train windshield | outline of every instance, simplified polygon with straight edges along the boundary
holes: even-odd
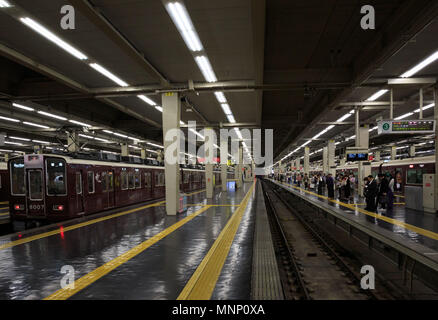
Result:
[[[48,158],[46,161],[47,186],[47,193],[49,196],[58,195],[66,195],[66,168],[64,159],[54,158]]]
[[[30,199],[33,200],[43,200],[43,186],[42,171],[40,170],[32,170],[30,171],[29,172],[29,191]]]
[[[25,187],[24,160],[25,159],[22,158],[18,159],[11,160],[10,164],[11,178],[11,193],[14,195],[25,195]]]

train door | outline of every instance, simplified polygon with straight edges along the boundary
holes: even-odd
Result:
[[[29,169],[26,171],[27,179],[28,190],[27,197],[27,215],[33,217],[37,217],[46,216],[45,203],[44,198],[43,177],[43,173],[42,169]]]
[[[82,170],[75,172],[75,181],[76,201],[76,213],[83,213],[84,211],[84,195],[83,197],[84,191],[83,193],[84,188],[83,187]]]

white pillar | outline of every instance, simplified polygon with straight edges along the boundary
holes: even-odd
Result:
[[[239,154],[237,170],[238,170],[237,179],[238,179],[237,183],[237,187],[240,188],[242,187],[242,177],[243,159],[243,147],[241,146],[239,146]]]
[[[225,164],[221,164],[221,183],[222,191],[226,191],[227,189],[227,165]]]
[[[328,147],[323,147],[323,174],[327,174],[328,172]]]
[[[331,168],[335,166],[335,142],[334,140],[330,140],[328,141],[327,150],[328,170],[328,172],[332,174],[334,177],[336,174],[336,169],[333,169]]]
[[[414,145],[411,145],[409,149],[409,156],[412,158],[414,158],[416,154],[416,149]]]
[[[310,148],[306,146],[304,150],[304,174],[310,175],[309,174],[309,161],[310,155],[309,157],[310,152]]]
[[[220,134],[220,149],[221,169],[221,185],[222,191],[226,191],[227,189],[227,179],[228,177],[227,173],[228,167],[228,148],[227,139],[223,138]]]
[[[165,181],[166,209],[167,215],[176,215],[178,210],[179,196],[179,164],[180,140],[180,136],[176,129],[179,129],[180,123],[180,98],[178,93],[162,93],[162,106],[163,110],[162,114],[164,151],[165,169]],[[172,146],[175,150],[172,154],[168,151]],[[167,132],[170,136],[166,137]],[[176,134],[170,134],[171,132]]]
[[[391,146],[391,160],[396,160],[397,151],[396,146]]]
[[[438,212],[438,154],[437,150],[438,146],[438,125],[436,125],[435,130],[435,177],[434,181],[435,189],[434,195],[435,193],[435,211]],[[434,90],[434,98],[435,102],[434,113],[434,118],[437,124],[438,124],[438,86],[436,86]]]
[[[129,149],[128,144],[124,143],[122,144],[121,145],[121,156],[124,157],[128,157],[129,155]]]
[[[75,152],[79,151],[79,139],[78,132],[67,132],[67,138],[68,152]]]
[[[215,144],[214,137],[214,131],[210,128],[205,128],[204,132],[205,138],[205,144],[204,142],[205,150],[205,170],[206,192],[206,197],[209,199],[213,198],[213,188],[214,190],[213,181],[213,170],[214,142]]]
[[[147,158],[146,149],[141,149],[141,159],[145,160]]]
[[[419,109],[419,118],[420,120],[423,119],[423,107],[424,103],[423,94],[423,88],[420,88],[419,95],[419,101],[420,99],[419,104],[420,108]]]
[[[380,151],[376,151],[375,154],[375,160],[377,161],[381,161],[381,152]]]
[[[301,160],[302,159],[298,158],[295,160],[296,168],[297,173],[300,173],[301,169],[300,171],[301,165]]]

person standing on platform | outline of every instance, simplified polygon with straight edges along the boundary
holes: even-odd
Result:
[[[377,200],[376,206],[377,208],[379,203],[382,209],[386,209],[387,196],[388,190],[388,185],[389,185],[388,181],[383,173],[379,173],[378,176],[379,182]]]
[[[354,203],[354,199],[355,185],[355,176],[352,174],[351,173],[349,177],[350,183],[350,201],[351,199],[352,203]]]
[[[322,177],[318,174],[317,179],[317,185],[318,195],[322,195],[323,193],[323,181]]]
[[[331,173],[329,173],[326,179],[326,183],[328,192],[328,198],[333,199],[334,197],[334,180]]]
[[[378,187],[377,183],[372,175],[369,175],[367,179],[364,181],[368,181],[367,188],[366,186],[365,192],[365,196],[367,205],[365,210],[367,210],[373,212],[377,212],[376,199],[378,191]]]
[[[387,212],[389,211],[390,213],[393,209],[394,197],[394,186],[395,180],[388,172],[386,175],[389,182],[388,184],[387,195]]]
[[[350,202],[351,188],[350,179],[348,175],[345,178],[345,191],[344,197],[345,195],[345,200],[348,204]]]
[[[309,188],[309,178],[307,174],[308,173],[304,174],[303,183],[304,181],[304,186],[305,190],[308,190]]]

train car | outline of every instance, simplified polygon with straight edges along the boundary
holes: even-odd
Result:
[[[8,201],[9,195],[9,180],[8,167],[6,162],[0,162],[0,202],[4,202]]]
[[[10,192],[9,201],[12,220],[42,220],[52,222],[61,221],[106,210],[165,197],[165,174],[164,167],[152,166],[138,164],[85,160],[60,155],[44,154],[20,156],[9,160]],[[181,191],[186,192],[201,189],[205,187],[204,169],[181,169]]]

